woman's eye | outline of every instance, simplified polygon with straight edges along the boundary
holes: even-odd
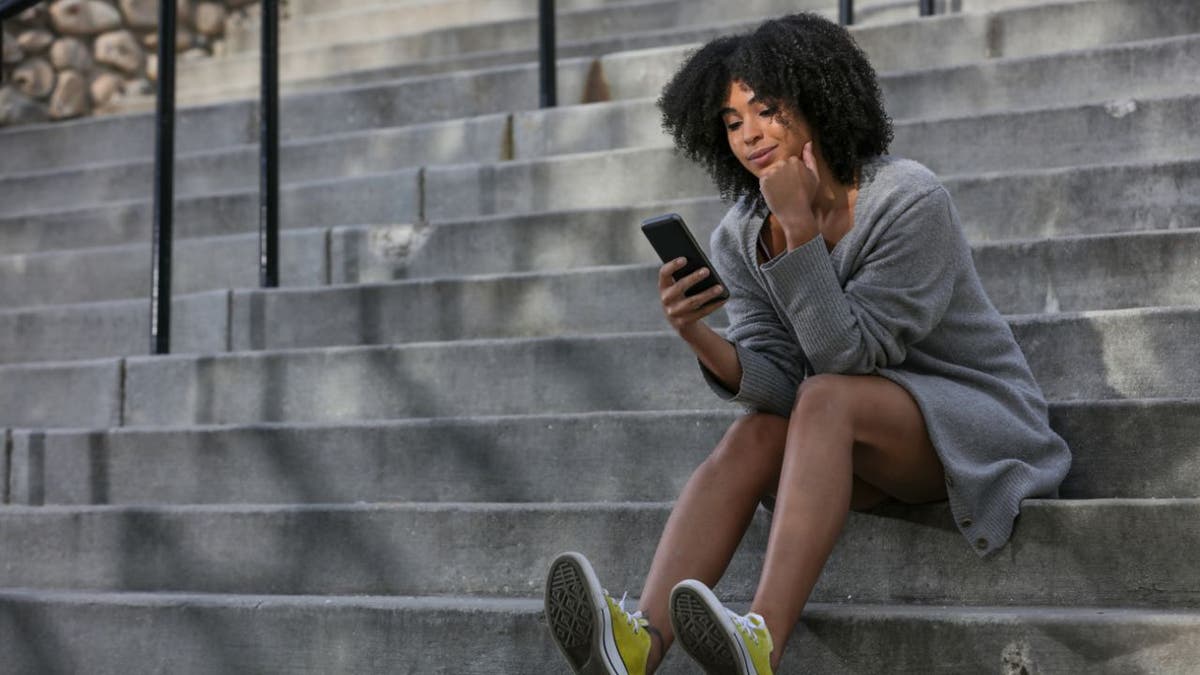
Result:
[[[727,124],[727,131],[735,131],[740,127],[742,123],[740,122],[732,122]]]
[[[772,107],[768,107],[763,109],[760,113],[760,116],[766,118],[772,118],[776,116],[776,108]]]

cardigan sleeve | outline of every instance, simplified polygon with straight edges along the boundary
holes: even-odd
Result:
[[[713,266],[731,295],[724,307],[730,322],[724,337],[734,345],[742,371],[742,376],[737,392],[730,391],[701,363],[701,369],[708,384],[720,398],[757,410],[788,417],[800,382],[805,372],[804,354],[781,321],[764,288],[751,276],[734,235],[724,225],[714,230],[710,243]]]
[[[822,236],[769,262],[762,270],[772,291],[784,307],[785,320],[790,323],[815,373],[865,374],[900,364],[906,358],[908,346],[920,341],[939,323],[951,300],[961,270],[970,251],[961,233],[949,194],[940,185],[914,199],[886,222],[872,225],[878,232],[859,256],[861,261],[842,288]]]

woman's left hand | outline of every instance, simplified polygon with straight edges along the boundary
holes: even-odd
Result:
[[[783,228],[789,249],[802,245],[819,234],[812,207],[820,186],[820,176],[810,140],[803,148],[802,158],[791,156],[767,168],[760,177],[760,189],[769,209]]]

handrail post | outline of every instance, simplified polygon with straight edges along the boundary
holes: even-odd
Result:
[[[156,126],[155,184],[153,226],[153,247],[150,336],[152,354],[167,354],[170,350],[170,332],[173,228],[173,189],[175,86],[176,4],[172,0],[159,1],[158,54],[158,84]]]
[[[539,53],[540,75],[540,107],[544,108],[557,106],[556,66],[555,7],[554,0],[539,0]]]
[[[279,162],[279,93],[278,60],[278,0],[262,0],[261,76],[260,131],[260,285],[266,289],[279,286]]]
[[[931,16],[935,14],[935,6],[934,0],[919,0],[919,12],[921,17]]]
[[[839,21],[841,25],[848,26],[853,24],[853,0],[839,0]]]

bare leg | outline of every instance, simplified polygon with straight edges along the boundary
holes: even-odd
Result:
[[[920,410],[905,389],[882,377],[823,375],[810,378],[801,386],[789,424],[772,525],[763,571],[752,609],[763,616],[776,643],[772,665],[777,666],[787,641],[843,527],[852,504],[857,475],[860,495],[853,505],[862,508],[886,494],[911,504],[945,498],[943,468],[931,445]]]
[[[751,414],[736,420],[711,455],[695,470],[682,492],[667,522],[641,595],[639,608],[651,623],[652,646],[647,672],[654,672],[674,638],[668,615],[668,599],[674,584],[692,577],[714,586],[726,569],[752,518],[761,497],[775,488],[782,464],[789,421],[781,417],[765,414]]]

